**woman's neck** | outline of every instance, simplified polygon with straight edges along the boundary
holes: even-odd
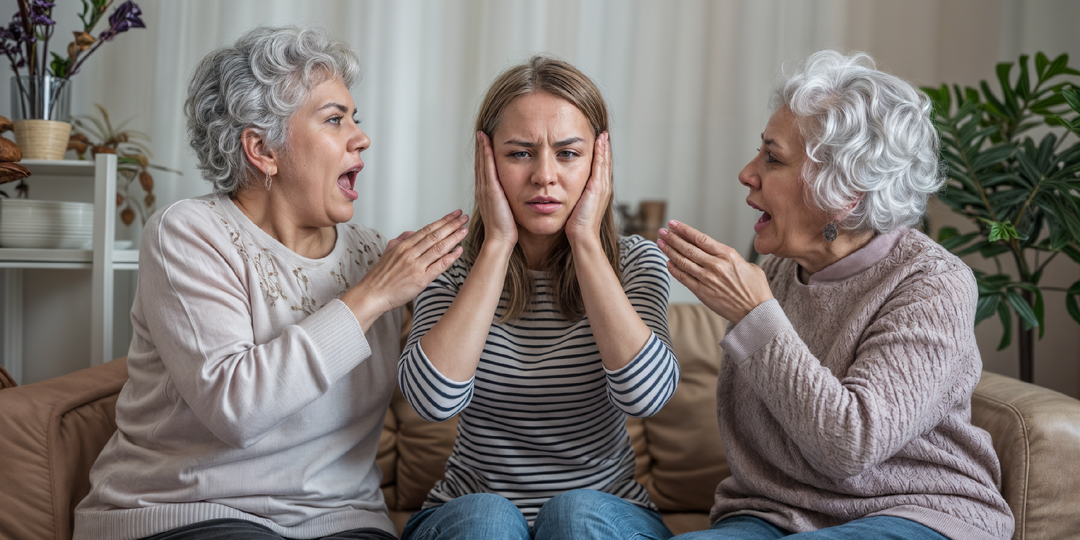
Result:
[[[534,235],[519,227],[518,232],[518,244],[522,249],[525,256],[526,267],[530,270],[548,270],[547,265],[551,251],[555,248],[556,244],[563,233],[560,231],[559,233],[550,235]]]
[[[333,250],[336,240],[336,229],[332,227],[313,227],[301,225],[294,215],[292,204],[281,197],[276,197],[272,192],[256,188],[248,188],[239,190],[232,199],[237,208],[258,227],[290,250],[305,258],[318,259],[329,255]]]
[[[822,238],[817,250],[809,254],[794,258],[799,265],[805,270],[807,278],[866,246],[874,237],[876,233],[871,231],[842,231],[833,242],[827,242]]]

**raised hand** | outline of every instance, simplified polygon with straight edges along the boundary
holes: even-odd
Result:
[[[669,258],[667,266],[673,277],[688,288],[706,306],[727,320],[737,323],[757,306],[773,297],[766,276],[761,268],[744,260],[737,251],[682,223],[672,220],[669,224],[670,229],[660,229],[658,245]]]
[[[484,243],[500,243],[512,249],[517,242],[517,225],[510,206],[498,177],[491,141],[485,133],[477,131],[477,137],[474,168],[475,172],[475,198],[484,221]]]
[[[604,215],[611,202],[613,194],[610,146],[609,135],[607,131],[598,136],[595,142],[590,176],[573,212],[566,223],[565,232],[571,243],[589,238],[599,239],[601,223]]]
[[[380,259],[371,268],[358,284],[340,297],[353,311],[365,331],[374,320],[386,312],[401,306],[414,298],[433,280],[459,258],[463,250],[457,245],[466,237],[468,216],[457,210],[413,233],[407,231],[389,242]]]

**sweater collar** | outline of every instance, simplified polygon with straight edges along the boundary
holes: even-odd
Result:
[[[900,228],[888,233],[875,235],[865,246],[811,276],[807,285],[813,285],[831,283],[842,281],[861,273],[881,261],[894,249],[900,238],[907,228]]]

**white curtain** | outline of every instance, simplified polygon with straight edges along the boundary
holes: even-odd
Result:
[[[190,72],[204,55],[258,24],[317,24],[353,47],[361,58],[364,79],[352,90],[372,146],[366,153],[355,220],[391,234],[422,225],[456,207],[471,208],[471,135],[476,107],[488,83],[502,70],[539,52],[570,60],[594,78],[605,93],[612,111],[617,201],[634,205],[642,199],[666,199],[669,216],[688,222],[745,252],[750,243],[755,213],[744,204],[745,193],[735,176],[753,153],[767,118],[767,96],[779,67],[821,48],[870,51],[884,68],[920,84],[971,83],[993,76],[994,64],[1023,52],[1080,53],[1080,3],[1070,1],[936,0],[418,0],[140,0],[147,29],[132,30],[101,48],[74,79],[73,113],[91,113],[93,103],[103,103],[116,121],[132,117],[131,127],[150,133],[155,163],[184,170],[184,175],[157,174],[158,206],[207,192],[186,142],[182,106]],[[60,0],[54,11],[60,26],[53,47],[63,47],[81,6],[76,0]],[[15,13],[15,0],[4,0],[4,13]],[[10,103],[5,83],[0,104]]]
[[[158,206],[207,192],[186,142],[182,106],[190,73],[202,56],[259,24],[320,25],[359,53],[364,78],[353,90],[363,127],[372,140],[358,184],[360,195],[354,220],[391,235],[418,227],[457,207],[472,210],[471,140],[474,117],[481,95],[498,72],[539,52],[571,61],[596,80],[611,108],[617,201],[635,206],[642,199],[667,200],[667,216],[687,222],[746,253],[757,214],[745,205],[746,190],[735,180],[739,170],[753,154],[768,116],[767,97],[779,67],[820,49],[866,50],[887,70],[919,84],[959,83],[967,86],[994,77],[994,64],[1041,50],[1051,57],[1069,51],[1080,66],[1080,2],[1061,0],[227,0],[137,0],[148,28],[132,30],[104,46],[74,79],[73,113],[86,114],[99,102],[118,120],[134,117],[130,125],[151,135],[155,163],[183,170],[183,176],[156,174]],[[79,0],[59,0],[54,12],[61,26],[53,47],[63,47],[81,8]],[[693,301],[687,290],[675,286],[673,301]],[[0,88],[0,107],[8,108],[6,77]],[[4,0],[0,16],[15,12],[15,0]],[[1070,368],[1071,385],[1077,385],[1077,369]],[[1007,374],[1015,356],[1003,360]]]

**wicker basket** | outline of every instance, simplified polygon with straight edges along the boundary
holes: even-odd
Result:
[[[32,119],[34,120],[20,120],[13,123],[16,142],[22,150],[24,159],[61,160],[64,158],[69,140],[71,128],[71,124],[64,122]]]

